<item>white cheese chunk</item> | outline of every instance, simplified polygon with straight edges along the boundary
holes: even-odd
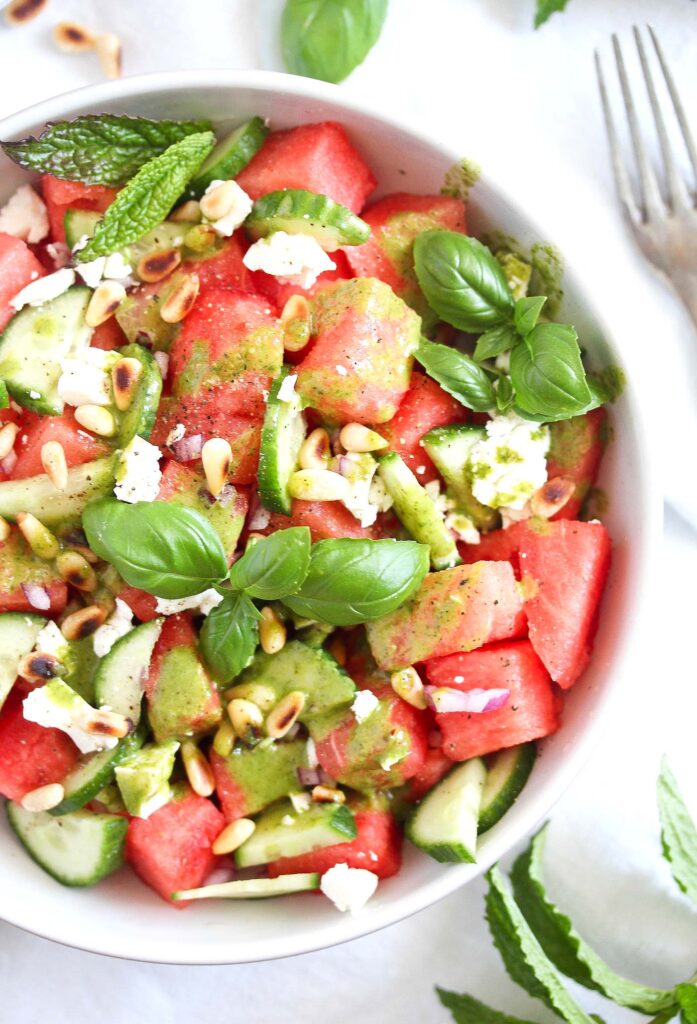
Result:
[[[162,473],[159,467],[160,449],[136,435],[123,451],[117,473],[117,481],[114,488],[114,494],[119,500],[131,503],[154,500],[158,495]]]
[[[73,692],[67,697],[63,697],[64,692],[71,689],[65,684],[55,680],[30,692],[23,702],[23,715],[25,719],[46,728],[55,728],[67,734],[82,753],[87,753],[115,748],[119,738],[98,733],[94,734],[85,731],[80,724],[80,717],[94,711],[78,694]]]
[[[323,874],[320,883],[321,890],[334,904],[340,911],[345,912],[355,913],[363,909],[376,890],[378,883],[378,876],[371,871],[361,868],[350,868],[346,863],[340,863],[335,865]]]
[[[298,396],[295,387],[297,379],[297,374],[290,374],[284,378],[278,391],[277,397],[279,401],[291,404],[295,404],[298,400]]]
[[[375,712],[380,705],[380,702],[376,695],[370,690],[365,689],[357,692],[351,706],[351,710],[358,723],[362,723]]]
[[[0,211],[0,232],[8,234],[30,243],[38,243],[49,234],[49,220],[46,206],[41,198],[30,185],[25,184],[19,187]]]
[[[61,360],[61,375],[58,381],[57,390],[60,397],[66,404],[76,407],[85,404],[108,406],[111,402],[111,381],[109,373],[94,361],[87,357],[88,348],[80,357],[69,357]]]
[[[223,596],[214,589],[210,588],[197,595],[179,599],[168,599],[158,598],[156,604],[156,611],[165,615],[176,614],[188,610],[196,610],[206,616],[223,601]]]
[[[66,652],[68,642],[55,622],[49,620],[43,628],[38,633],[35,641],[34,650],[41,653],[53,655],[61,661]]]
[[[260,239],[249,248],[243,259],[245,266],[251,270],[261,270],[280,279],[286,283],[305,289],[312,287],[321,273],[335,268],[335,264],[312,236],[278,231],[268,237]]]
[[[368,527],[374,524],[379,510],[378,505],[371,502],[371,489],[378,463],[369,453],[348,453],[340,456],[341,474],[347,481],[349,486],[346,494],[341,500],[344,505],[359,522],[362,527]]]
[[[106,256],[100,256],[91,261],[81,263],[77,265],[76,271],[86,285],[91,288],[96,289],[102,279],[106,262]]]
[[[119,598],[116,598],[115,609],[103,625],[98,628],[93,635],[93,645],[94,653],[99,657],[103,657],[110,652],[115,643],[133,629],[133,614],[129,606]]]
[[[10,304],[16,311],[27,305],[34,307],[40,306],[68,290],[75,283],[75,270],[65,267],[43,277],[38,278],[27,285],[10,300]]]
[[[491,508],[520,510],[525,506],[531,495],[543,485],[547,478],[546,456],[550,445],[549,427],[522,418],[511,412],[504,415],[496,416],[486,424],[486,437],[476,443],[471,450],[469,460],[473,494],[483,504]]]

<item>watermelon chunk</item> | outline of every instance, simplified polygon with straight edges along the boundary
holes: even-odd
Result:
[[[574,495],[552,519],[575,519],[579,514],[582,504],[596,480],[601,460],[608,438],[607,414],[605,408],[598,408],[582,416],[550,424],[550,448],[547,461],[548,478],[563,476],[572,478],[576,484]]]
[[[22,702],[28,691],[24,686],[16,686],[8,697],[0,713],[0,795],[17,802],[28,792],[41,786],[62,781],[78,760],[79,750],[65,733],[57,729],[45,728],[23,718]]]
[[[305,739],[266,747],[236,750],[227,757],[222,757],[213,750],[210,759],[216,785],[216,791],[226,820],[230,821],[257,813],[275,801],[299,790],[297,769],[307,764]]]
[[[437,784],[453,767],[453,759],[446,754],[440,747],[429,748],[422,768],[416,775],[411,778],[401,792],[404,799],[411,803],[419,800]]]
[[[443,735],[443,751],[453,760],[462,761],[549,735],[559,727],[561,703],[553,688],[548,673],[528,640],[502,644],[488,649],[429,660],[426,664],[428,679],[432,685],[466,691],[473,689],[509,689],[510,696],[506,704],[498,710],[476,714],[455,712],[449,713],[436,713],[436,722]]]
[[[196,510],[208,520],[219,535],[229,561],[232,558],[245,521],[248,505],[248,496],[243,492],[234,490],[224,505],[213,501],[207,488],[205,477],[169,459],[164,466],[157,500],[183,505]]]
[[[19,531],[13,530],[7,540],[0,544],[0,612],[37,612],[36,608],[31,605],[21,585],[35,584],[44,588],[49,596],[50,607],[42,612],[52,616],[59,614],[65,608],[68,593],[66,583],[59,578],[52,564],[38,558],[31,552]]]
[[[212,851],[212,843],[225,825],[224,817],[211,801],[195,794],[187,785],[176,793],[174,799],[147,818],[134,818],[130,820],[126,841],[126,858],[143,881],[169,903],[174,891],[200,887],[215,866],[216,858]],[[188,901],[177,901],[173,904],[178,908],[188,905]]]
[[[437,656],[472,650],[485,644],[519,635],[524,628],[523,604],[511,566],[504,562],[482,561],[428,574],[414,595],[401,608],[366,626],[371,650],[379,667],[391,671]]]
[[[116,318],[113,316],[95,328],[94,328],[90,342],[90,347],[108,351],[112,351],[128,344],[128,340]]]
[[[24,241],[4,233],[0,233],[0,331],[4,328],[16,311],[10,304],[10,300],[32,281],[44,275],[45,271],[42,265]]]
[[[201,292],[212,288],[231,288],[243,291],[253,291],[253,274],[244,266],[243,259],[246,249],[246,245],[240,236],[235,234],[223,242],[213,255],[208,255],[200,259],[186,261],[182,266],[185,271],[196,273],[199,279]]]
[[[271,514],[267,527],[260,531],[266,534],[293,526],[306,526],[310,529],[312,542],[332,538],[377,539],[378,535],[375,527],[362,527],[356,518],[339,501],[315,502],[294,499],[292,503],[291,515]]]
[[[118,591],[117,595],[130,607],[134,615],[143,622],[147,622],[159,617],[159,614],[156,609],[157,598],[137,588],[124,584]]]
[[[351,143],[343,126],[337,122],[327,121],[271,133],[259,151],[237,177],[238,184],[255,200],[272,191],[284,189],[304,189],[327,196],[358,214],[377,183],[369,167]]]
[[[251,274],[254,290],[268,298],[280,312],[289,298],[294,295],[302,295],[308,298],[315,296],[329,284],[338,280],[348,279],[353,276],[346,255],[340,250],[331,253],[331,259],[336,265],[336,269],[326,271],[319,275],[316,282],[308,289],[303,289],[296,285],[289,284],[281,279],[268,274],[263,271],[255,271]]]
[[[483,560],[500,561],[508,561],[512,565],[517,577],[519,577],[519,550],[522,539],[529,530],[528,521],[521,521],[500,529],[481,534],[481,538],[479,544],[459,544],[458,548],[464,563],[471,563]]]
[[[422,437],[432,429],[456,423],[463,423],[468,421],[468,410],[440,387],[436,381],[418,372],[412,372],[409,388],[401,401],[394,417],[386,424],[378,427],[379,431],[389,442],[389,448],[400,455],[421,483],[437,479],[438,472],[420,442]]]
[[[605,526],[597,521],[588,523],[560,520],[527,531],[520,546],[520,564],[527,592],[532,595],[526,601],[530,641],[553,679],[564,689],[572,686],[584,669],[590,656],[592,633],[610,565],[611,542]]]
[[[116,189],[99,185],[91,185],[59,179],[50,174],[43,175],[41,185],[44,201],[47,207],[53,241],[65,242],[64,217],[69,208],[104,212],[118,194]]]
[[[63,446],[68,467],[74,467],[104,456],[111,450],[106,443],[81,428],[74,418],[72,410],[66,410],[63,415],[48,417],[26,412],[23,419],[23,428],[20,433],[15,449],[18,459],[10,475],[11,479],[21,479],[45,473],[40,457],[42,446],[49,441],[57,441]]]

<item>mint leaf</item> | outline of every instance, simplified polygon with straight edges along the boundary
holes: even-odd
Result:
[[[657,787],[657,791],[663,854],[670,864],[673,877],[679,887],[697,905],[697,830],[665,757],[662,761]]]
[[[119,193],[97,225],[94,234],[85,247],[76,254],[77,262],[85,262],[114,252],[140,239],[165,218],[183,191],[187,183],[213,148],[215,137],[211,131],[191,135],[175,143],[158,156],[148,161]]]
[[[286,0],[281,23],[281,41],[283,58],[288,70],[292,73],[335,83],[343,81],[365,58],[379,38],[387,14],[388,0]]]
[[[200,643],[202,655],[213,675],[219,683],[226,684],[235,678],[247,665],[253,656],[258,643],[258,622],[260,614],[248,596],[243,593],[236,592],[225,595],[223,602],[214,608],[206,618],[200,632]]]
[[[50,123],[38,138],[31,137],[15,142],[4,142],[0,144],[7,156],[26,170],[52,174],[59,178],[90,184],[113,186],[123,185],[150,159],[165,151],[170,145],[190,135],[211,130],[209,121],[160,121],[124,115],[100,114],[80,116],[70,121]]]
[[[681,1011],[681,1020],[682,1024],[697,1024],[697,986],[692,983],[684,983],[677,986],[675,992]]]
[[[553,13],[563,11],[566,7],[569,0],[537,0],[536,12],[534,24],[537,29],[550,18]]]
[[[459,995],[455,993],[438,988],[436,990],[442,1005],[451,1011],[453,1018],[457,1024],[531,1024],[531,1022],[499,1012],[485,1005],[467,994]]]
[[[229,574],[230,581],[234,590],[243,590],[252,598],[263,600],[274,600],[296,593],[306,578],[310,564],[311,541],[310,530],[306,527],[292,527],[274,533],[257,541],[232,567]]]
[[[592,1019],[574,1001],[546,956],[511,894],[507,889],[500,871],[493,867],[487,874],[489,888],[486,898],[486,916],[492,936],[511,978],[531,995],[541,1000],[567,1024],[591,1024]]]
[[[432,342],[422,338],[415,355],[430,377],[437,381],[442,388],[468,408],[474,411],[488,411],[495,406],[496,398],[492,382],[484,370],[470,357],[448,346]]]
[[[547,833],[545,825],[533,838],[526,851],[515,861],[511,874],[514,895],[517,903],[544,952],[556,967],[568,977],[588,988],[598,991],[617,1004],[648,1014],[654,1014],[671,1006],[675,1002],[672,992],[641,985],[616,974],[585,942],[576,932],[570,919],[559,911],[546,897],[542,872],[543,851]]]

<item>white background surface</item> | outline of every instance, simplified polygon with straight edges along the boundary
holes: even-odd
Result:
[[[636,339],[633,379],[656,410],[656,456],[665,471],[665,490],[696,523],[697,337],[677,303],[644,265],[626,233],[614,199],[592,69],[592,50],[600,47],[609,63],[609,33],[617,30],[630,48],[630,24],[651,21],[661,34],[697,131],[697,4],[691,0],[575,0],[536,34],[531,29],[533,0],[393,0],[382,39],[365,64],[342,86],[412,118],[415,125],[455,141],[464,153],[517,181],[520,202],[557,229],[555,239],[570,261],[583,260],[614,328]],[[508,981],[482,921],[483,882],[477,881],[439,905],[381,933],[339,948],[278,963],[234,968],[174,968],[113,961],[59,947],[0,924],[0,1020],[155,1024],[216,1020],[254,1024],[344,1024],[359,1019],[367,1024],[413,1024],[450,1019],[433,995],[433,984],[472,993],[504,1010],[543,1023],[553,1018]],[[656,599],[656,628],[645,639],[645,674],[633,681],[625,707],[609,727],[595,757],[554,812],[547,859],[550,887],[582,932],[615,967],[643,981],[668,985],[691,975],[697,960],[697,919],[674,888],[660,856],[653,785],[664,750],[697,810],[697,785],[694,769],[695,676],[693,651],[697,534],[674,511],[667,512],[662,576],[652,581]],[[65,17],[123,36],[125,73],[193,67],[281,67],[275,39],[281,0],[123,0],[119,3],[51,0],[45,13],[23,30],[0,29],[0,116],[59,92],[100,80],[95,57],[60,55],[50,41],[53,23]],[[581,992],[585,1008],[601,1012],[609,1024],[624,1024],[641,1018]]]

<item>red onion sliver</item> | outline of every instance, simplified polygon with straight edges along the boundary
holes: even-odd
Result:
[[[183,463],[193,461],[199,457],[203,448],[204,440],[203,435],[199,434],[186,436],[172,445],[172,451],[177,461]]]
[[[27,584],[22,583],[21,587],[30,605],[37,610],[46,611],[50,609],[51,605],[50,595],[45,587],[41,585],[31,583]]]
[[[9,474],[13,471],[18,460],[18,454],[12,449],[5,458],[0,463],[0,468],[4,473]]]
[[[510,697],[510,689],[489,689],[475,688],[465,691],[447,687],[425,686],[425,694],[428,705],[439,713],[483,713],[498,710],[506,704]]]
[[[297,777],[301,785],[306,786],[315,786],[321,784],[321,770],[314,768],[298,767],[296,770]]]

